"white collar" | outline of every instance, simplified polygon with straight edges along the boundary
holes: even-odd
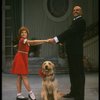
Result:
[[[75,20],[79,18],[83,16],[80,16],[82,15],[78,16],[72,19]]]

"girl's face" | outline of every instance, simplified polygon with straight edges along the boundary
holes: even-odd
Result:
[[[27,38],[27,32],[28,31],[24,30],[22,31],[21,32],[21,37],[26,38]]]

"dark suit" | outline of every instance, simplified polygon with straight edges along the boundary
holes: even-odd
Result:
[[[57,37],[59,41],[59,43],[65,43],[66,47],[66,52],[68,56],[69,66],[69,73],[70,77],[71,87],[70,89],[72,94],[74,95],[75,99],[76,100],[84,100],[84,90],[85,80],[85,76],[83,62],[83,36],[86,30],[86,25],[85,20],[81,17],[77,19],[72,21],[72,24],[69,29],[64,32],[61,34],[57,36]]]

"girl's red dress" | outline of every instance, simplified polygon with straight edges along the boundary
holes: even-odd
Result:
[[[22,38],[19,40],[18,49],[18,51],[15,56],[13,62],[11,72],[13,74],[28,74],[28,57],[29,47],[27,43],[24,43],[24,40],[26,39]]]

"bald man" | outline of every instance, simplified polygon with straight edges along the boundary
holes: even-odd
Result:
[[[53,38],[50,38],[49,41],[51,43],[58,43],[56,44],[63,43],[61,44],[65,43],[66,50],[67,56],[68,54],[69,69],[70,81],[71,85],[70,89],[70,93],[64,95],[63,97],[66,98],[72,98],[72,97],[76,100],[84,100],[84,94],[85,80],[85,76],[83,62],[83,37],[86,30],[86,25],[85,21],[82,16],[82,8],[79,6],[75,6],[72,13],[74,17],[71,25],[68,30],[67,30],[59,35]]]

